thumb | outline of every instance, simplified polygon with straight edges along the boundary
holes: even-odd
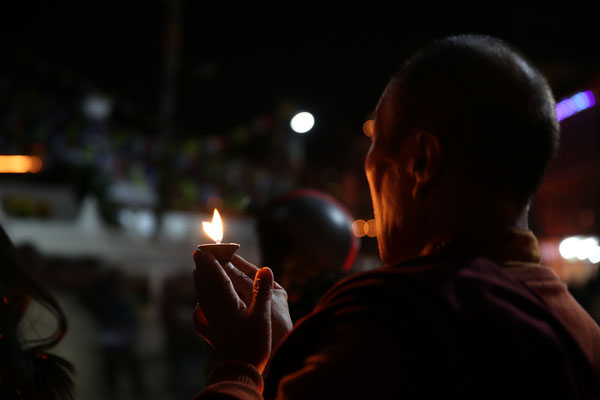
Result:
[[[254,281],[253,290],[253,296],[250,311],[253,316],[262,316],[270,319],[271,311],[271,302],[274,278],[273,273],[269,268],[263,267],[257,271]]]

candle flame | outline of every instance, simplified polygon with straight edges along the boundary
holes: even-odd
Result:
[[[206,221],[202,222],[203,228],[206,234],[213,240],[217,243],[220,243],[223,238],[223,226],[221,218],[217,209],[214,209],[212,223]]]

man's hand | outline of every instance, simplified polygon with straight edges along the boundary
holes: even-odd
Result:
[[[276,347],[287,333],[292,329],[293,325],[289,312],[287,293],[284,288],[274,281],[271,310],[272,332],[272,348]],[[232,262],[222,265],[225,271],[232,281],[236,290],[244,302],[249,305],[252,298],[253,281],[259,269],[259,268],[237,255],[234,255]]]
[[[287,304],[287,295],[284,289],[273,281],[273,273],[267,268],[260,269],[238,256],[234,256],[233,263],[219,264],[211,254],[194,251],[194,259],[197,268],[194,272],[195,286],[199,302],[194,314],[194,321],[197,332],[211,344],[220,360],[243,360],[255,366],[262,372],[270,356],[271,350],[292,327]]]

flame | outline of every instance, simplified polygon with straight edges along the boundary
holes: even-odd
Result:
[[[217,243],[220,243],[223,238],[223,226],[221,218],[217,209],[214,209],[213,220],[212,218],[212,223],[206,221],[202,222],[203,228],[206,234]]]

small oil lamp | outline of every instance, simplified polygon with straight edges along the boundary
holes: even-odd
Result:
[[[211,244],[201,244],[196,247],[201,251],[213,254],[218,261],[224,263],[229,262],[240,245],[236,243],[221,243],[223,236],[223,226],[221,218],[217,209],[214,209],[212,222],[205,221],[202,223],[204,232],[217,243]]]

